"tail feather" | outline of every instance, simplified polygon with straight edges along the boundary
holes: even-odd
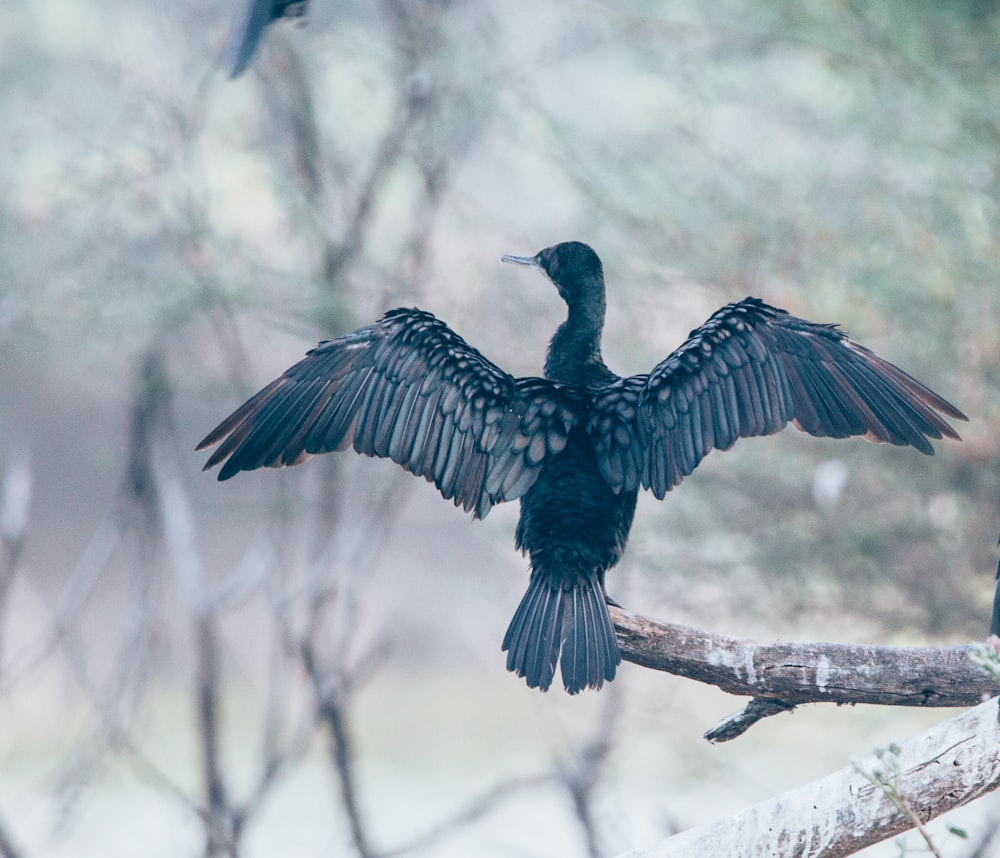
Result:
[[[535,664],[541,687],[547,689],[553,676],[562,633],[565,607],[562,590],[550,588],[540,588],[539,608],[536,613],[529,634],[527,645],[530,659]]]
[[[508,651],[507,668],[526,678],[529,687],[537,687],[547,691],[553,677],[558,656],[563,614],[562,588],[553,588],[536,581],[537,576],[533,576],[532,581],[513,618],[504,639],[502,650]]]
[[[564,687],[572,695],[588,687],[598,689],[613,678],[621,658],[601,587],[596,577],[568,582],[560,578],[553,579],[536,571],[507,631],[501,648],[508,653],[507,668],[526,679],[528,686],[548,690],[559,661]]]

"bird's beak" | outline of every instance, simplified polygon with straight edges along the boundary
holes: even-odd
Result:
[[[533,267],[540,267],[536,256],[529,257],[506,254],[501,257],[501,261],[505,263],[513,263]]]

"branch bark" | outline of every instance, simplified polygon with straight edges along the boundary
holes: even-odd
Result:
[[[913,828],[915,818],[923,823],[1000,787],[1000,728],[997,699],[991,699],[905,742],[888,765],[884,753],[866,759],[804,787],[769,799],[733,816],[675,835],[650,848],[629,851],[618,858],[701,858],[708,855],[738,855],[748,858],[769,858],[776,855],[839,858]]]
[[[716,686],[729,693],[754,698],[745,709],[725,720],[705,735],[711,742],[733,739],[761,719],[801,704],[818,702],[935,707],[968,707],[1000,692],[1000,682],[991,678],[970,659],[970,646],[938,647],[895,647],[812,642],[758,642],[705,632],[680,625],[661,623],[612,607],[610,611],[624,660]]]

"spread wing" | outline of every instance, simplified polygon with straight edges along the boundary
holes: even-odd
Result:
[[[912,446],[926,454],[934,453],[929,440],[959,437],[942,415],[959,420],[967,419],[958,409],[897,367],[854,342],[835,326],[810,323],[751,298],[724,306],[648,375],[634,375],[592,391],[593,409],[588,425],[603,475],[616,491],[649,488],[659,499],[689,474],[712,449],[728,450],[738,438],[774,434],[790,423],[813,436],[841,438],[860,435],[871,441]]]
[[[295,465],[316,454],[352,446],[359,453],[391,459],[414,474],[432,481],[445,498],[482,518],[494,504],[519,497],[532,485],[546,457],[561,452],[581,410],[580,394],[541,378],[514,378],[497,367],[431,314],[416,309],[391,310],[378,322],[317,346],[306,357],[247,401],[199,443],[197,450],[219,444],[205,465],[205,470],[224,462],[218,478],[223,481],[244,470]]]

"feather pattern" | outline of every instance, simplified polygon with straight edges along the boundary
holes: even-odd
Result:
[[[739,438],[774,434],[790,423],[813,436],[840,438],[860,435],[874,442],[911,446],[924,453],[934,453],[929,439],[959,438],[943,417],[965,419],[960,411],[911,376],[855,342],[835,326],[807,322],[750,297],[722,308],[691,334],[686,342],[648,374],[625,377],[590,390],[592,409],[587,426],[597,452],[602,475],[616,492],[647,488],[659,499],[683,480],[712,449],[728,450]]]
[[[580,419],[580,395],[554,382],[538,378],[514,378],[494,365],[431,314],[416,310],[394,310],[378,322],[317,346],[303,359],[245,403],[203,439],[198,449],[219,444],[204,468],[223,464],[218,478],[225,480],[244,470],[295,464],[312,455],[352,446],[358,453],[387,458],[434,483],[445,498],[482,518],[494,504],[519,497],[532,485],[547,458],[563,449],[570,429]]]
[[[614,678],[621,656],[607,610],[602,586],[595,575],[575,580],[554,578],[544,574],[534,573],[505,636],[502,649],[508,653],[507,668],[525,679],[529,687],[547,690],[550,686],[558,663],[566,690],[573,695],[588,687],[596,689]]]

